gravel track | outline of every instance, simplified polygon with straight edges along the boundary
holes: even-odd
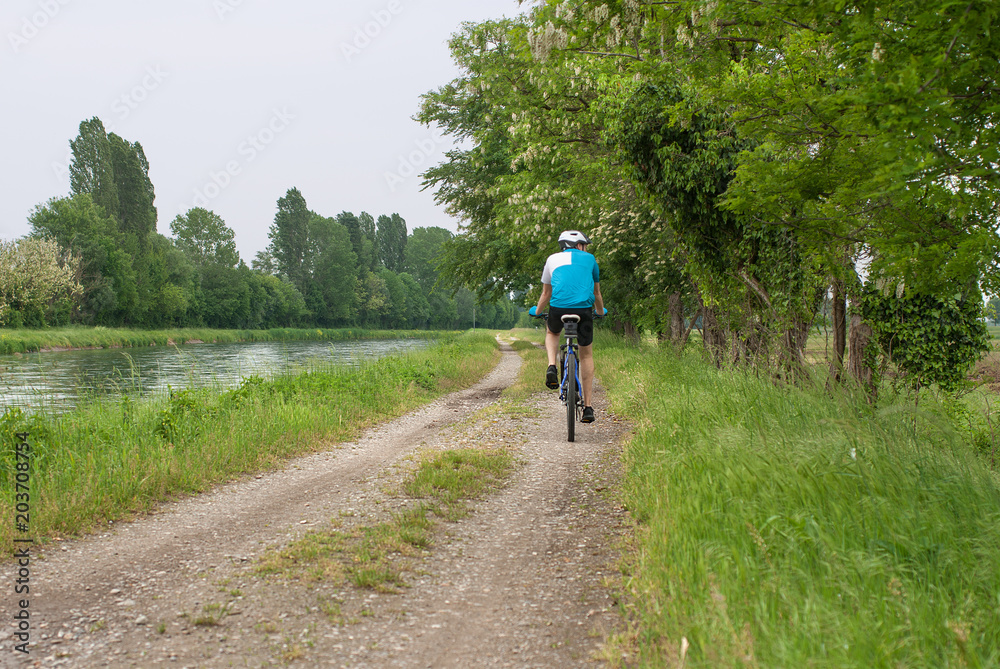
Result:
[[[499,364],[483,381],[373,430],[359,440],[290,462],[284,469],[223,485],[209,493],[165,505],[155,514],[99,535],[46,546],[32,567],[32,649],[28,659],[13,652],[12,626],[0,630],[0,666],[75,667],[251,667],[276,666],[385,667],[599,667],[598,655],[606,636],[622,625],[615,600],[617,586],[615,565],[626,516],[613,499],[625,426],[607,413],[599,387],[596,394],[599,422],[578,428],[576,443],[565,442],[565,412],[550,392],[540,392],[521,410],[507,413],[499,394],[517,378],[521,360],[506,344]],[[283,545],[313,528],[328,527],[332,517],[369,524],[406,504],[397,489],[422,451],[498,444],[514,450],[521,463],[506,488],[474,503],[472,515],[458,522],[440,524],[433,546],[409,567],[406,589],[388,595],[341,585],[312,584],[253,575],[254,562],[270,547]],[[0,578],[13,582],[13,564],[0,567]]]

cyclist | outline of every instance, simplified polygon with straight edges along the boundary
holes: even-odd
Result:
[[[592,352],[594,309],[599,314],[605,313],[600,287],[599,267],[594,256],[586,251],[586,246],[592,242],[584,233],[576,230],[568,230],[560,233],[559,240],[561,251],[550,256],[545,263],[542,275],[542,292],[535,310],[540,314],[548,307],[546,346],[549,364],[546,373],[546,386],[552,390],[560,387],[556,362],[559,345],[559,335],[563,328],[561,317],[565,314],[576,314],[580,316],[578,332],[579,357],[584,406],[582,423],[592,423],[595,419],[591,398],[594,364]]]

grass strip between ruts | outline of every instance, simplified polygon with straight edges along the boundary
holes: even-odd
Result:
[[[255,571],[259,575],[272,575],[337,585],[347,581],[356,587],[373,589],[382,592],[393,592],[406,585],[402,573],[410,567],[404,559],[417,555],[432,544],[432,536],[436,517],[455,522],[468,514],[467,500],[476,499],[502,486],[515,465],[514,455],[505,448],[462,448],[424,455],[415,474],[404,485],[405,494],[422,501],[401,510],[382,522],[342,530],[338,528],[312,531],[283,547],[271,550],[262,558]]]

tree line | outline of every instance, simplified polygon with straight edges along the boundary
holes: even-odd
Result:
[[[632,335],[646,329],[681,347],[695,327],[717,363],[751,365],[789,379],[802,375],[806,338],[820,306],[829,300],[834,337],[831,380],[849,375],[874,393],[880,372],[893,365],[897,381],[955,389],[989,343],[982,315],[983,292],[998,293],[997,181],[1000,98],[994,57],[1000,36],[988,29],[1000,18],[1000,5],[982,1],[931,4],[911,1],[796,0],[781,3],[626,0],[618,2],[567,0],[542,3],[523,17],[464,25],[449,43],[461,77],[423,96],[418,119],[465,143],[423,176],[449,211],[467,222],[462,234],[447,242],[444,266],[451,278],[484,294],[537,293],[540,269],[560,230],[579,227],[591,235],[602,270],[602,289],[621,330]]]
[[[473,327],[511,327],[519,315],[510,298],[478,302],[468,289],[446,290],[439,287],[438,256],[453,233],[440,227],[418,227],[410,232],[400,214],[375,216],[345,212],[331,217],[312,212],[300,190],[293,188],[278,200],[268,248],[247,264],[236,250],[234,230],[216,213],[196,206],[170,222],[171,238],[158,233],[154,188],[148,176],[149,163],[140,144],[106,132],[102,122],[97,117],[81,123],[79,134],[71,143],[70,194],[37,206],[28,219],[32,230],[24,239],[0,243],[0,327],[39,327],[77,323],[108,326],[161,327],[205,326],[218,328],[325,327],[358,326],[389,329],[448,329]]]

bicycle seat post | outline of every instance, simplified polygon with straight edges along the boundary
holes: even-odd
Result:
[[[567,338],[572,337],[574,338],[578,336],[578,326],[580,319],[579,315],[571,314],[566,314],[561,317],[564,327],[565,334]]]

